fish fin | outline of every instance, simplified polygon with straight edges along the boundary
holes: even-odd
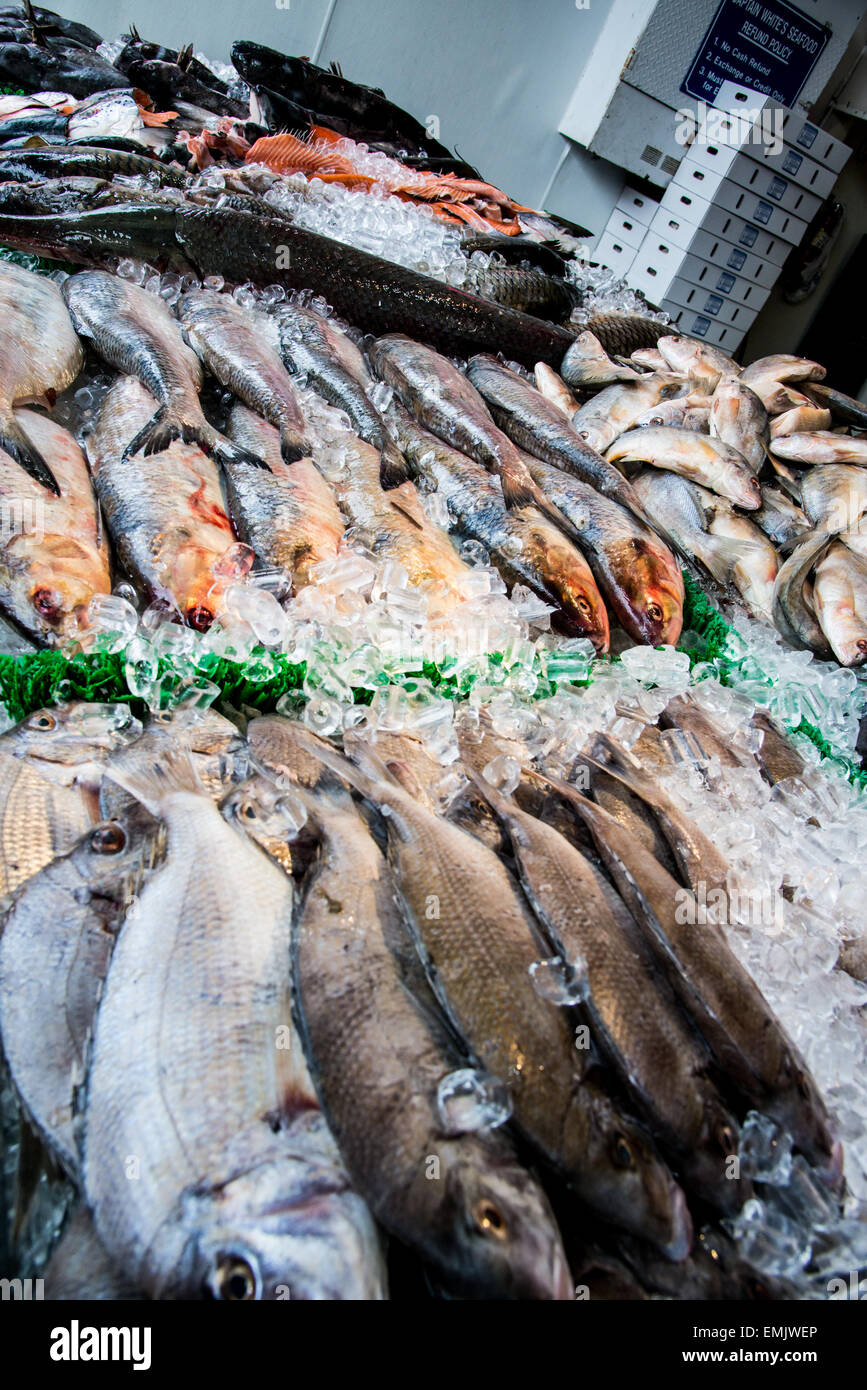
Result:
[[[247,464],[271,473],[270,467],[265,460],[252,452],[214,432],[214,439],[207,450],[216,461],[222,464]],[[302,452],[296,452],[298,458],[307,456]],[[287,461],[294,462],[295,458]]]
[[[176,61],[176,65],[183,71],[187,71],[193,56],[193,45],[191,41],[179,51]]]
[[[60,488],[54,475],[47,463],[23,431],[11,411],[0,419],[0,449],[4,450],[36,481],[56,495],[60,495]]]
[[[199,778],[186,745],[179,742],[160,749],[159,754],[139,750],[137,745],[113,759],[106,766],[106,775],[130,794],[155,816],[159,816],[168,797],[179,794],[190,794],[207,798],[208,794]]]
[[[547,520],[576,545],[582,544],[583,539],[582,534],[574,524],[548,499],[537,484],[531,479],[520,481],[504,471],[500,476],[505,504],[509,510],[519,510],[528,506],[533,506],[544,515]]]
[[[393,506],[415,526],[420,530],[424,529],[426,517],[424,513],[417,492],[405,493],[393,487],[389,490],[390,494],[389,499]]]
[[[776,459],[767,443],[760,439],[761,445],[782,489],[798,506],[802,505],[801,487],[796,475],[782,462]]]
[[[149,455],[163,452],[176,440],[183,437],[185,429],[188,433],[191,427],[166,405],[162,405],[126,446],[122,456],[123,461],[127,461],[138,453]],[[184,442],[194,442],[191,438]]]
[[[392,447],[387,443],[380,450],[380,485],[384,491],[390,491],[398,487],[403,483],[411,480],[411,474],[405,458],[396,445]]]
[[[311,450],[306,441],[299,445],[281,432],[280,441],[281,457],[287,465],[296,462],[302,458],[310,457]]]

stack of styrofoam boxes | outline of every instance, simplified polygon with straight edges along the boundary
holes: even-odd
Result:
[[[693,141],[659,204],[625,189],[593,256],[618,270],[631,286],[667,312],[682,333],[704,339],[730,352],[736,349],[766,299],[791,249],[802,241],[808,225],[831,190],[851,150],[799,116],[750,90],[723,83],[716,107],[742,115],[724,144],[701,138]]]

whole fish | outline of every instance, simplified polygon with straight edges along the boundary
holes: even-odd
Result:
[[[734,360],[712,345],[681,335],[662,334],[656,345],[670,369],[688,377],[693,389],[709,394],[713,392],[723,377],[740,377],[741,367]]]
[[[111,587],[107,547],[85,459],[75,439],[57,423],[35,412],[20,410],[14,416],[17,431],[49,465],[59,492],[48,491],[6,453],[0,450],[0,496],[6,517],[0,544],[0,604],[9,616],[40,643],[58,645],[87,626],[88,605],[96,594],[109,594]]]
[[[226,462],[223,466],[229,512],[240,539],[251,546],[263,565],[284,569],[294,592],[312,582],[314,566],[337,555],[345,527],[333,492],[310,458],[302,458],[287,464],[282,457],[279,433],[263,419],[238,403],[232,408],[226,434],[243,449],[268,463],[270,474],[243,462]]]
[[[660,1145],[669,1152],[687,1188],[722,1211],[734,1214],[750,1194],[750,1183],[727,1177],[727,1165],[737,1152],[739,1129],[708,1078],[710,1054],[687,1022],[635,924],[614,916],[600,891],[589,863],[556,829],[527,814],[479,778],[475,781],[507,829],[525,890],[555,954],[584,981],[584,1001],[594,1039],[638,1104]]]
[[[88,1082],[83,1167],[85,1195],[107,1254],[151,1297],[239,1299],[366,1299],[384,1296],[384,1276],[378,1238],[367,1208],[351,1189],[336,1146],[321,1113],[292,1021],[290,935],[292,882],[261,850],[227,823],[197,780],[180,747],[149,757],[116,759],[111,774],[165,823],[168,844],[165,863],[143,886],[136,915],[126,918],[113,954],[97,1020]],[[192,871],[195,862],[208,862],[208,874]],[[132,1162],[139,1180],[128,1180]]]
[[[729,506],[715,507],[708,528],[711,536],[723,537],[736,543],[742,543],[742,555],[733,563],[731,574],[734,583],[750,612],[756,617],[772,623],[774,587],[779,567],[779,560],[775,548],[751,518],[742,516]]]
[[[0,936],[0,1026],[4,1054],[29,1120],[72,1177],[78,1172],[78,1151],[74,1123],[74,1094],[85,1074],[89,1040],[116,933],[141,883],[162,856],[160,825],[141,806],[134,806],[123,819],[104,821],[87,831],[78,844],[46,865],[19,889]],[[33,1019],[40,1019],[39,1048],[33,1048]]]
[[[34,20],[44,37],[55,37],[62,36],[86,48],[96,49],[103,41],[100,35],[88,26],[77,21],[70,20],[44,7],[23,5],[8,5],[0,8],[0,17],[5,25],[6,21],[21,22],[32,30]]]
[[[554,524],[565,524],[535,484],[513,441],[496,426],[482,397],[464,374],[447,359],[431,349],[398,334],[389,334],[374,343],[369,350],[370,359],[378,375],[392,387],[403,404],[423,426],[460,451],[470,456],[500,478],[506,505],[511,508],[535,504]]]
[[[481,355],[471,358],[467,368],[468,378],[486,401],[494,419],[515,443],[528,453],[572,474],[605,496],[640,513],[640,505],[626,480],[569,427],[558,410],[531,384],[491,356]]]
[[[710,409],[709,423],[711,436],[730,446],[743,456],[755,474],[759,473],[765,461],[769,434],[769,422],[767,413],[761,400],[749,387],[738,380],[726,378],[720,380],[714,391]]]
[[[103,179],[112,179],[117,175],[144,178],[161,187],[186,188],[191,179],[182,169],[143,154],[95,146],[55,146],[51,148],[20,148],[7,152],[0,152],[0,175],[10,179],[22,180],[27,176],[35,180],[87,176]]]
[[[293,939],[300,1019],[319,1094],[354,1185],[386,1228],[414,1250],[454,1297],[572,1299],[573,1287],[555,1223],[542,1189],[519,1164],[502,1130],[451,1131],[436,1100],[444,1078],[466,1065],[425,996],[419,1001],[411,992],[400,964],[406,933],[391,872],[347,792],[340,790],[298,794],[322,840],[320,857],[308,883]],[[437,1182],[427,1178],[432,1158],[437,1161]]]
[[[158,754],[160,747],[179,740],[184,744],[199,779],[206,791],[216,800],[223,798],[229,788],[247,773],[246,743],[235,724],[212,709],[178,706],[173,709],[151,710],[145,729],[138,739],[138,751]],[[130,814],[137,804],[132,796],[111,779],[104,775],[99,788],[99,807],[102,820],[122,819]]]
[[[687,428],[701,427],[699,431],[707,434],[712,398],[698,393],[690,393],[673,399],[664,400],[644,411],[631,423],[630,428],[639,428],[647,426],[661,426]]]
[[[668,367],[665,359],[660,351],[656,347],[637,349],[630,354],[630,361],[644,370],[651,372],[666,372]]]
[[[381,414],[370,399],[369,388],[375,384],[361,351],[350,338],[322,316],[297,304],[284,302],[275,306],[271,312],[278,329],[280,351],[288,370],[307,376],[311,384],[328,403],[346,413],[357,435],[381,450],[383,487],[390,487],[406,480],[408,475],[405,462]]]
[[[95,50],[78,45],[67,37],[45,39],[45,44],[0,42],[0,84],[28,92],[63,91],[79,98],[86,98],[94,92],[129,87],[129,80]]]
[[[753,515],[756,523],[774,544],[779,546],[789,542],[807,533],[811,527],[810,519],[803,510],[777,489],[762,485],[762,507]],[[807,476],[812,479],[819,477],[819,469]]]
[[[682,554],[698,560],[721,585],[730,583],[732,569],[741,557],[740,548],[725,538],[710,535],[708,531],[709,517],[705,509],[703,498],[705,491],[683,477],[665,470],[647,469],[635,477],[634,486],[649,519],[660,528]]]
[[[861,429],[867,428],[867,404],[815,380],[804,384],[804,390],[814,404],[829,411],[834,419],[841,423]]]
[[[849,464],[867,466],[867,439],[820,430],[809,433],[795,433],[775,439],[773,447],[774,453],[782,458],[808,464],[826,465],[831,464]]]
[[[810,523],[820,531],[827,533],[847,531],[858,526],[859,521],[867,511],[867,475],[861,468],[844,464],[827,464],[810,471],[804,478],[801,489],[804,511]]]
[[[783,436],[831,430],[832,416],[830,411],[816,406],[799,406],[775,416],[770,428],[770,439],[775,440]]]
[[[255,320],[229,296],[205,289],[187,291],[178,300],[177,313],[185,338],[211,373],[246,405],[273,425],[280,433],[282,457],[288,465],[309,454],[310,448],[303,416],[295,387],[278,354],[265,340]]]
[[[575,1049],[565,1014],[536,991],[529,971],[541,954],[532,923],[501,860],[478,841],[423,807],[414,792],[405,789],[368,750],[363,754],[370,776],[324,750],[321,756],[385,814],[389,856],[415,938],[435,991],[473,1060],[509,1087],[515,1125],[569,1180],[580,1199],[603,1218],[652,1239],[674,1259],[683,1258],[689,1247],[690,1223],[682,1193],[638,1127],[589,1076],[585,1058]]]
[[[840,1177],[842,1152],[814,1081],[753,980],[727,944],[722,929],[712,921],[701,927],[698,907],[689,890],[681,888],[658,862],[608,815],[569,784],[533,773],[533,777],[555,789],[588,828],[623,900],[645,932],[645,937],[679,998],[701,1032],[731,1085],[737,1087],[759,1110],[776,1118],[792,1135],[795,1145],[835,1183]]]
[[[657,320],[643,315],[612,312],[592,315],[584,326],[598,339],[606,353],[628,357],[635,350],[653,348],[666,330],[666,325]]]
[[[463,284],[468,291],[490,301],[534,316],[543,320],[562,322],[568,318],[576,302],[577,290],[564,279],[550,275],[538,269],[511,265],[479,265],[470,259]]]
[[[196,354],[183,342],[179,327],[164,300],[134,284],[104,271],[83,271],[65,280],[62,291],[78,333],[91,340],[101,357],[119,371],[137,378],[155,400],[156,410],[124,444],[123,458],[164,452],[174,440],[181,439],[187,444],[195,443],[218,458],[236,457],[235,447],[226,442],[205,419],[198,396],[203,374]]]
[[[805,588],[811,572],[829,543],[828,535],[817,528],[816,532],[810,533],[800,541],[779,569],[775,583],[773,602],[773,616],[775,625],[784,638],[794,646],[809,649],[822,659],[830,659],[831,651],[824,634],[806,597]]]
[[[560,410],[570,423],[579,408],[577,401],[560,376],[550,367],[544,363],[537,363],[534,372],[537,389]]]
[[[0,263],[0,355],[4,364],[0,397],[0,447],[14,459],[38,482],[56,493],[59,488],[48,464],[21,428],[13,412],[14,404],[64,391],[78,375],[84,360],[84,353],[57,285],[52,281],[5,260]]]
[[[544,462],[527,457],[527,464],[536,482],[573,525],[608,606],[623,628],[636,641],[650,643],[676,642],[682,627],[684,591],[681,572],[675,557],[658,535],[634,514],[573,476]]]
[[[119,1301],[140,1300],[144,1297],[109,1258],[95,1231],[92,1217],[82,1202],[71,1217],[58,1244],[53,1251],[45,1272],[44,1296],[47,1301]]]
[[[666,397],[688,394],[680,381],[669,373],[651,373],[634,382],[618,384],[605,388],[582,405],[571,421],[573,429],[593,449],[602,454],[621,435],[631,429],[648,410],[654,410]]]
[[[749,762],[748,754],[736,747],[727,736],[719,731],[712,718],[690,694],[670,699],[657,720],[661,729],[675,728],[690,734],[702,755],[701,761],[706,762],[717,757],[723,767],[742,767]],[[695,853],[690,853],[690,859],[679,853],[678,858],[686,880],[693,888],[703,875],[697,870],[716,861],[716,871],[711,874],[715,887],[725,887],[729,867],[721,853],[705,843],[707,837],[701,837]],[[700,834],[688,816],[682,813],[690,839]],[[626,773],[634,772],[632,764],[627,757]],[[604,736],[598,735],[598,741],[602,741]]]
[[[190,626],[206,631],[222,604],[213,567],[236,540],[224,508],[216,466],[198,447],[175,440],[153,454],[128,459],[128,440],[149,431],[155,400],[135,377],[120,377],[107,394],[86,447],[96,490],[121,562],[153,596],[167,596]]]
[[[0,737],[0,896],[11,892],[59,854],[66,852],[100,817],[97,795],[108,755],[140,735],[141,724],[131,716],[128,705],[75,702],[62,708],[37,710]]]
[[[761,503],[760,483],[744,457],[735,449],[719,440],[704,437],[684,429],[650,426],[640,429],[634,429],[623,435],[606,452],[605,458],[612,462],[643,461],[676,473],[713,491],[746,509],[757,510]]]
[[[818,363],[790,354],[777,354],[758,359],[747,366],[740,375],[743,384],[750,387],[762,398],[773,390],[772,386],[791,382],[820,381],[825,377],[826,369]]]
[[[605,607],[592,574],[581,552],[532,506],[510,510],[504,504],[501,488],[483,467],[420,427],[406,410],[392,402],[388,416],[398,442],[414,470],[443,497],[458,528],[485,546],[508,586],[521,582],[555,604],[565,631],[590,637],[598,650],[608,650],[609,630]]]
[[[619,381],[637,380],[640,374],[634,367],[612,361],[595,335],[588,331],[579,334],[564,356],[561,366],[561,375],[564,382],[572,388],[585,388],[599,387]]]
[[[317,438],[314,448],[314,459],[320,448],[338,449],[345,465],[331,481],[340,509],[350,525],[351,534],[381,560],[394,559],[405,567],[412,585],[423,586],[428,596],[429,612],[439,616],[464,600],[469,594],[469,566],[460,558],[447,533],[429,519],[414,484],[410,480],[387,491],[381,487],[379,454],[376,448],[344,430],[335,434],[321,433],[315,409],[308,411],[308,421]]]
[[[867,571],[860,560],[841,541],[835,541],[817,563],[813,581],[813,606],[821,628],[837,660],[845,667],[861,666],[867,658]]]

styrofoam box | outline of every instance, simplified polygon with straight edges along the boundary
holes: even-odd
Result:
[[[666,302],[672,302],[695,313],[707,316],[719,322],[735,325],[752,322],[758,310],[758,306],[754,309],[694,285],[678,276],[672,283],[666,294]]]
[[[779,266],[783,264],[791,250],[791,245],[780,238],[771,235],[755,224],[737,216],[724,208],[712,206],[710,211],[703,220],[701,229],[715,234],[737,246],[751,251],[758,256]]]
[[[651,224],[649,231],[664,241],[666,245],[678,246],[683,252],[688,250],[701,222],[694,221],[695,212],[690,209],[680,212],[661,205]],[[713,205],[707,204],[700,210],[700,219],[708,215]]]
[[[728,81],[722,83],[713,104],[715,108],[741,115],[748,111],[758,113],[758,124],[761,130],[764,112],[769,111],[774,122],[773,134],[779,134],[788,145],[808,154],[813,162],[817,162],[835,173],[839,173],[845,165],[852,152],[851,148],[804,118],[803,113],[793,108],[786,108],[770,97]],[[751,137],[750,144],[755,144]],[[756,159],[754,151],[750,151]]]
[[[769,295],[773,280],[769,280],[767,286],[762,286],[689,253],[684,259],[679,270],[679,278],[710,293],[720,295],[755,310],[762,307]]]
[[[617,202],[615,210],[634,221],[648,227],[658,205],[658,201],[629,187],[625,186]]]
[[[833,170],[824,167],[792,147],[785,144],[777,151],[771,152],[761,144],[752,143],[740,146],[721,143],[702,143],[695,141],[690,147],[687,158],[693,163],[727,176],[739,154],[744,153],[774,172],[803,187],[821,199],[829,197],[838,176]]]
[[[619,209],[615,208],[608,220],[603,234],[609,234],[620,242],[635,249],[639,247],[647,230],[646,224],[638,222],[627,214],[623,214]]]
[[[716,187],[711,200],[674,181],[667,188],[660,204],[660,208],[673,213],[676,218],[685,219],[696,227],[706,223],[711,207],[723,207],[793,245],[800,244],[807,230],[807,223],[784,210],[727,180],[714,180]],[[650,224],[665,232],[662,218]],[[678,235],[672,230],[673,239],[678,240]]]
[[[704,315],[699,315],[665,299],[660,306],[669,316],[679,332],[688,336],[699,338],[730,353],[738,347],[751,323],[745,322],[736,326],[720,323]]]
[[[729,271],[763,289],[769,289],[780,273],[780,267],[707,232],[697,231],[686,249],[664,238],[650,228],[626,275],[627,282],[633,289],[640,290],[651,302],[658,303],[678,276],[685,278],[683,268],[687,260],[691,263],[698,260],[709,263],[718,272]]]
[[[710,202],[719,202],[718,193],[725,183],[731,183],[776,207],[794,215],[808,224],[821,206],[822,199],[796,184],[774,173],[765,166],[744,155],[738,155],[727,173],[709,170],[687,158],[683,160],[666,194],[675,188],[690,197],[699,197]]]
[[[592,253],[592,259],[604,265],[617,272],[621,277],[625,276],[630,268],[637,253],[637,248],[615,237],[606,230],[600,237]]]

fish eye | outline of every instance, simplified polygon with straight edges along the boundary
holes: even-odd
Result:
[[[502,1213],[494,1203],[488,1199],[481,1199],[473,1209],[473,1218],[477,1228],[483,1235],[490,1235],[500,1240],[505,1240],[507,1233],[507,1223]]]
[[[623,1170],[627,1170],[635,1167],[635,1157],[631,1146],[623,1134],[617,1134],[615,1138],[612,1152],[612,1156],[615,1166]]]
[[[118,822],[111,822],[98,827],[92,832],[90,839],[90,847],[95,853],[111,855],[121,852],[126,846],[127,842],[126,832]]]
[[[53,730],[56,726],[56,718],[45,710],[32,716],[27,722],[27,727],[31,729],[42,731],[48,731]]]
[[[647,608],[647,614],[650,619],[655,622],[661,621],[664,615],[660,606],[655,603],[650,603]]]
[[[219,1260],[211,1284],[215,1297],[224,1301],[250,1301],[256,1298],[257,1283],[255,1272],[247,1260],[238,1256],[224,1256]]]
[[[577,609],[586,617],[592,617],[592,609],[590,604],[586,598],[582,597],[578,597],[575,601]]]
[[[252,821],[257,819],[257,811],[255,805],[249,801],[244,801],[239,807],[239,815],[247,820]]]
[[[726,1155],[733,1153],[735,1149],[735,1142],[733,1132],[729,1125],[723,1125],[718,1128],[716,1136],[718,1144]]]

